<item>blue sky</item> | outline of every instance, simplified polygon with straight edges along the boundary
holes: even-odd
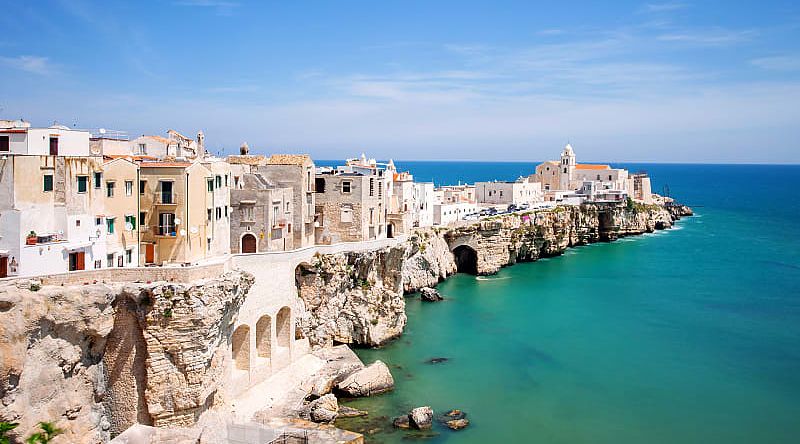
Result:
[[[0,23],[0,117],[25,118],[37,126],[58,122],[84,128],[108,128],[137,134],[162,134],[170,127],[190,135],[203,128],[212,150],[233,153],[244,140],[257,152],[307,152],[320,159],[340,158],[364,152],[379,158],[416,159],[537,160],[556,157],[565,142],[571,141],[580,159],[614,161],[800,163],[800,4],[795,1],[626,2],[440,1],[322,1],[252,2],[233,0],[182,0],[158,2],[93,2],[65,1],[7,2]]]

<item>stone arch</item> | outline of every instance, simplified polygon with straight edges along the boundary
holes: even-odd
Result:
[[[246,325],[241,325],[236,328],[232,336],[232,356],[235,363],[235,368],[241,370],[250,370],[250,328]]]
[[[474,275],[478,275],[478,256],[476,250],[468,245],[460,245],[453,249],[453,251],[458,273],[466,273]]]
[[[251,233],[246,233],[242,235],[240,242],[240,253],[256,253],[258,249],[257,247],[258,243],[257,239],[255,235]]]
[[[264,315],[256,322],[256,351],[258,357],[269,358],[271,357],[272,321],[270,315]]]
[[[276,318],[276,333],[277,345],[281,347],[290,347],[291,338],[293,337],[292,330],[291,310],[289,307],[285,306],[278,311]]]

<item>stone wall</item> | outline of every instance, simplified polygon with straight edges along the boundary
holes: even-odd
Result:
[[[0,420],[20,422],[20,427],[15,432],[27,437],[39,421],[52,421],[65,432],[54,442],[71,443],[102,443],[134,423],[152,424],[157,426],[192,425],[199,415],[225,394],[222,374],[229,365],[230,329],[252,283],[252,276],[235,271],[215,279],[200,280],[192,284],[158,282],[149,284],[95,284],[80,286],[43,286],[22,280],[2,283],[0,290]]]

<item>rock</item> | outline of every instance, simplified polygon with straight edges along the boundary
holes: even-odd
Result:
[[[337,399],[333,394],[327,394],[309,403],[300,413],[301,418],[307,419],[319,423],[329,423],[334,421],[337,417],[340,410]]]
[[[456,419],[462,419],[466,417],[466,413],[458,409],[452,409],[444,414],[443,417],[444,419],[445,417],[445,421]]]
[[[410,420],[409,415],[405,415],[393,418],[392,423],[394,427],[404,429],[410,429]]]
[[[454,430],[459,430],[464,428],[468,426],[469,424],[469,420],[464,418],[460,419],[456,419],[445,422],[446,426]]]
[[[339,406],[338,417],[341,418],[345,418],[356,417],[367,416],[368,412],[366,411],[346,406]]]
[[[341,391],[346,395],[354,397],[369,396],[389,391],[394,388],[394,380],[386,364],[379,360],[377,360],[365,368],[350,375],[337,385],[337,389]]]
[[[432,426],[433,415],[433,411],[431,407],[427,406],[424,406],[413,409],[408,415],[412,426],[420,430],[430,429]]]
[[[449,358],[443,357],[434,357],[436,358],[432,358],[426,361],[426,363],[431,364],[436,364],[443,363],[449,361]]]
[[[444,299],[437,290],[433,288],[429,287],[424,287],[419,290],[420,296],[421,301],[431,302],[440,301]]]

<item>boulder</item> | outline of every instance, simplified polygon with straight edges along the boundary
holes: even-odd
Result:
[[[302,418],[306,418],[318,423],[329,423],[334,421],[338,417],[339,408],[337,398],[332,394],[327,394],[311,402],[301,411],[300,415]]]
[[[426,362],[426,363],[431,364],[438,364],[446,362],[450,359],[449,358],[443,357],[433,357],[435,358],[428,359]]]
[[[424,406],[413,409],[408,415],[412,426],[420,430],[424,430],[432,428],[433,413],[433,409],[429,406]]]
[[[420,300],[428,302],[434,302],[443,300],[443,298],[437,290],[433,288],[429,287],[424,287],[419,290],[420,296]]]
[[[386,364],[379,360],[377,360],[365,368],[350,375],[337,385],[338,390],[349,396],[354,397],[369,396],[386,392],[394,389],[394,380]]]

